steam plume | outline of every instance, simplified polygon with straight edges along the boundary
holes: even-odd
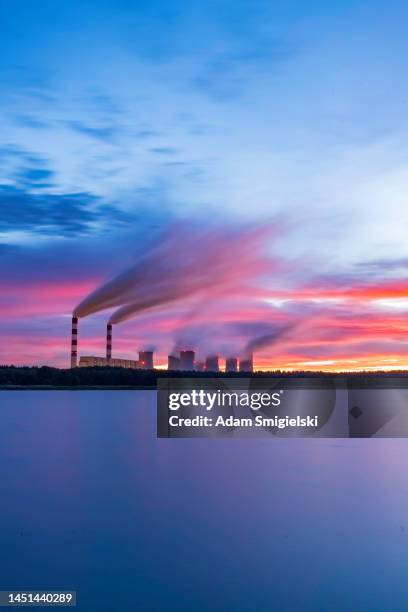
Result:
[[[271,332],[257,337],[253,339],[248,342],[245,348],[245,354],[250,355],[255,351],[275,344],[284,337],[288,335],[297,325],[296,323],[291,323],[276,329]]]
[[[82,317],[113,307],[118,307],[110,319],[110,323],[118,323],[126,320],[141,312],[205,291],[207,292],[225,290],[244,278],[251,278],[272,269],[271,261],[262,253],[266,240],[271,234],[271,229],[258,228],[226,230],[219,228],[206,231],[196,225],[185,224],[173,226],[153,247],[148,253],[142,254],[136,264],[93,292],[78,305],[74,312],[75,316]]]

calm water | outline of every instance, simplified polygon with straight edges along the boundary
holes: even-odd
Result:
[[[232,439],[156,440],[155,392],[103,391],[0,392],[0,589],[76,589],[79,611],[175,610],[296,611],[305,610],[377,611],[408,610],[408,440],[318,440]]]

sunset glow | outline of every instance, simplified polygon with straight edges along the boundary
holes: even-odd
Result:
[[[271,3],[223,6],[223,11],[202,3],[187,3],[180,12],[171,6],[153,15],[147,3],[114,3],[109,1],[72,8],[72,2],[40,11],[30,10],[23,21],[5,7],[0,59],[3,89],[0,140],[0,364],[70,366],[70,323],[73,312],[79,318],[78,355],[105,355],[106,324],[113,324],[113,356],[136,360],[139,350],[154,350],[156,366],[165,367],[169,353],[194,348],[200,361],[215,353],[223,359],[254,352],[255,369],[392,370],[408,368],[408,172],[404,21],[390,10],[382,22],[379,42],[376,12],[359,3],[347,3],[341,8],[321,1],[305,7]]]

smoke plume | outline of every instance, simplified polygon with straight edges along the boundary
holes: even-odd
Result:
[[[297,325],[296,323],[292,323],[277,328],[271,332],[254,338],[248,342],[245,348],[245,354],[250,355],[257,350],[265,348],[275,344],[280,340],[289,335],[290,333]]]
[[[172,226],[148,252],[140,254],[138,261],[128,270],[120,274],[94,291],[78,305],[74,312],[75,316],[82,317],[110,308],[117,307],[110,319],[110,323],[119,323],[147,310],[171,303],[177,300],[205,292],[208,297],[221,291],[227,291],[243,281],[249,282],[258,276],[276,270],[276,265],[265,253],[265,246],[272,233],[270,228],[226,229],[218,227],[205,230],[195,225],[185,223]]]

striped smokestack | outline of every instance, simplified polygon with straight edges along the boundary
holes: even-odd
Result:
[[[112,356],[112,324],[107,323],[106,344],[106,355],[107,365],[110,365],[111,360]]]
[[[77,355],[78,333],[78,317],[74,316],[72,318],[71,342],[71,368],[77,367]]]

